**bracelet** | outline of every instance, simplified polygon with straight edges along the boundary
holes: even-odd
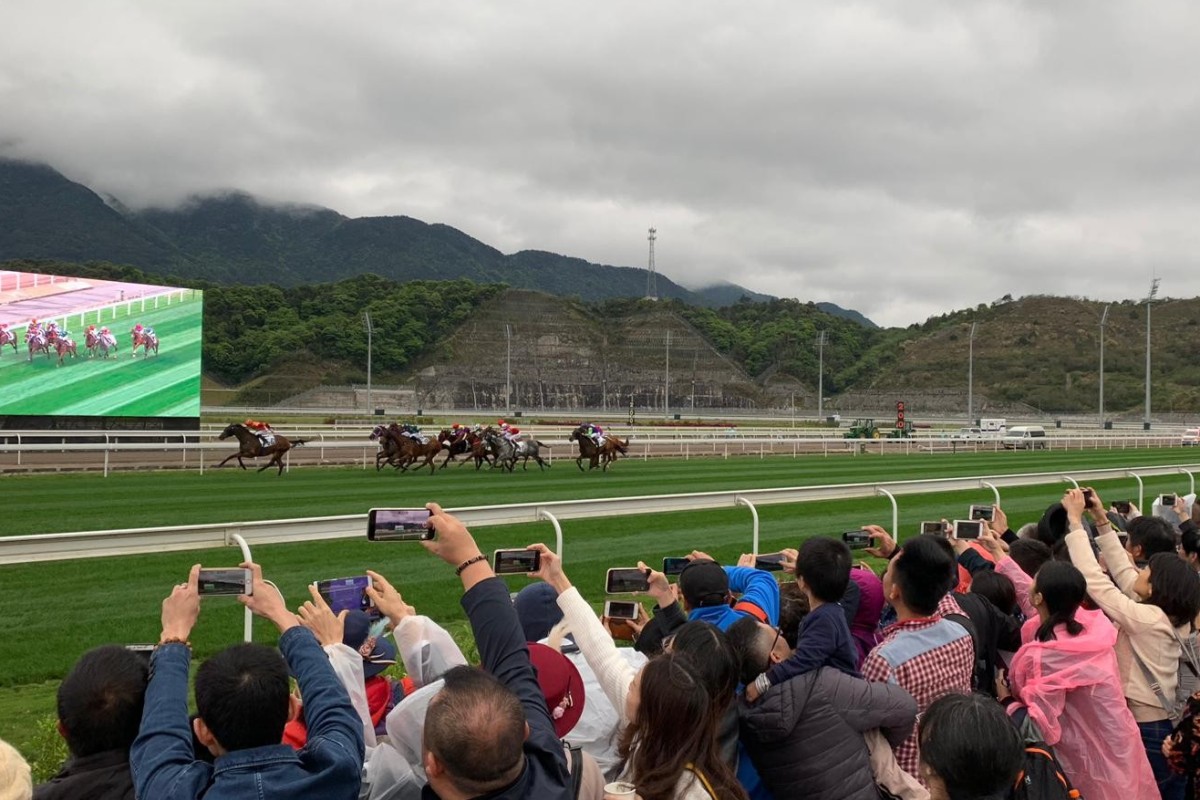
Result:
[[[158,644],[159,647],[169,644],[176,643],[184,645],[191,651],[192,646],[189,640],[176,637],[169,637],[160,640]]]
[[[770,679],[766,673],[762,673],[755,679],[754,684],[760,695],[760,696],[766,693],[771,687]]]
[[[476,563],[487,560],[487,556],[481,553],[465,561],[456,568],[455,572],[456,576],[460,576],[465,569]]]

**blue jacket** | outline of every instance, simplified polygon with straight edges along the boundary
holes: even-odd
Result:
[[[357,800],[364,754],[362,724],[324,651],[311,632],[301,626],[287,630],[279,639],[280,649],[303,694],[309,740],[300,752],[283,743],[234,751],[216,759],[214,765],[195,760],[188,711],[188,678],[190,650],[182,644],[167,644],[155,649],[140,730],[129,754],[137,797],[158,800],[189,800],[202,797],[211,800],[253,798],[257,800],[313,798]]]
[[[727,567],[723,567],[728,577],[731,592],[741,595],[733,606],[724,605],[695,608],[689,612],[689,621],[699,620],[709,622],[724,632],[745,615],[750,615],[772,626],[777,626],[779,622],[780,600],[779,587],[772,573],[750,567]]]
[[[853,677],[861,677],[856,667],[857,653],[842,607],[836,603],[825,603],[805,616],[799,627],[796,649],[789,658],[769,669],[767,674],[773,686],[797,676],[827,666],[835,668]]]
[[[530,658],[524,635],[506,585],[501,578],[492,577],[477,584],[464,594],[461,602],[471,624],[483,667],[518,696],[525,711],[530,732],[524,744],[525,768],[513,784],[482,796],[490,800],[572,800],[571,784],[562,743],[558,739]],[[439,796],[427,784],[422,791],[422,800],[435,800]]]

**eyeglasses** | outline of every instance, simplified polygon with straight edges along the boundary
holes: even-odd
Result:
[[[764,672],[769,670],[771,666],[770,655],[774,650],[782,635],[781,629],[777,626],[772,626],[772,628],[776,634],[767,653],[767,661],[763,671]]]
[[[673,642],[675,638],[676,634],[672,633],[664,637],[661,642],[662,652],[671,652]]]

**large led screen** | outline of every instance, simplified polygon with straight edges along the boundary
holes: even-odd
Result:
[[[0,415],[154,417],[199,417],[200,410],[202,314],[202,291],[74,277],[0,271]]]

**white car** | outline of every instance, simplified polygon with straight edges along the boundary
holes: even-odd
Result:
[[[1200,428],[1191,428],[1185,430],[1181,440],[1181,446],[1200,446]]]

